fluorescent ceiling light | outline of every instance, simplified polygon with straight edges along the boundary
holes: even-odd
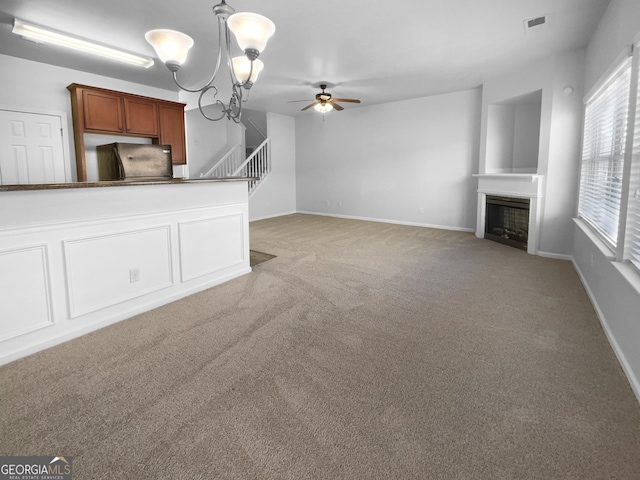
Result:
[[[38,42],[42,42],[57,45],[100,56],[126,63],[147,68],[154,64],[153,59],[133,54],[74,37],[15,19],[12,32],[25,38]]]

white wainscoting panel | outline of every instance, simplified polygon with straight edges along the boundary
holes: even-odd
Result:
[[[0,365],[137,315],[251,272],[249,257],[248,191],[246,182],[179,181],[168,184],[150,184],[114,186],[99,185],[11,190],[0,192]]]
[[[84,238],[64,242],[70,313],[71,319],[82,315],[171,286],[173,284],[171,264],[170,226],[165,226]]]
[[[244,239],[245,235],[244,226],[246,222],[242,214],[234,214],[224,216],[194,221],[179,222],[179,235],[181,266],[181,281],[185,282],[223,269],[234,265],[241,264],[245,259],[244,254],[245,250]]]
[[[2,315],[0,315],[0,341],[13,338],[54,324],[53,320],[50,295],[50,280],[49,276],[46,245],[37,245],[29,247],[0,251],[0,298],[2,302]]]

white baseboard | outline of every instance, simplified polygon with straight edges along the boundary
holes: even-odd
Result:
[[[249,222],[251,223],[252,222],[262,220],[284,216],[294,214],[299,212],[293,211],[289,211],[291,212],[281,212],[276,214],[258,217],[254,218],[250,218]]]
[[[573,261],[573,257],[570,255],[562,254],[558,254],[550,252],[537,251],[536,254],[539,256],[547,258],[556,259],[562,260]]]
[[[572,260],[574,268],[593,306],[605,334],[630,384],[631,388],[640,404],[640,379],[636,377],[625,355],[614,336],[604,315],[598,304],[598,303],[575,260]]]
[[[383,219],[371,217],[367,217],[344,215],[321,212],[299,211],[297,213],[303,214],[323,216],[357,220],[403,225],[438,229],[465,232],[475,232],[475,228],[471,228],[448,226],[402,221],[387,219]]]

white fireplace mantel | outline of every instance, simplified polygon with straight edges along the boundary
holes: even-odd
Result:
[[[541,212],[543,175],[526,173],[486,173],[472,175],[478,178],[478,206],[476,232],[477,238],[484,238],[486,209],[486,195],[494,195],[530,199],[529,226],[527,252],[531,254],[537,254]]]

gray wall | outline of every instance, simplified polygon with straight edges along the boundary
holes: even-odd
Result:
[[[600,318],[605,332],[627,376],[636,395],[640,399],[640,274],[627,264],[612,261],[612,253],[578,222],[575,227],[573,246],[573,255],[574,263]],[[612,0],[587,49],[586,62],[585,91],[589,90],[612,65],[622,52],[640,33],[640,2],[636,0]]]
[[[189,178],[197,178],[201,173],[205,173],[210,167],[228,151],[227,128],[228,119],[217,121],[210,121],[203,117],[198,108],[185,111],[187,150]],[[220,109],[216,106],[207,106],[203,108],[207,115],[216,118],[220,113]]]
[[[323,116],[313,111],[296,119],[297,211],[301,211],[474,231],[477,199],[472,175],[477,167],[481,90],[475,89],[466,91],[378,105],[346,109],[340,112],[333,111]]]
[[[272,170],[268,178],[253,194],[249,202],[249,215],[251,221],[259,219],[289,214],[296,212],[296,191],[295,118],[273,113],[268,113],[266,117],[268,134],[271,142],[270,146]]]
[[[250,147],[252,151],[264,141],[262,134],[268,136],[267,113],[243,108],[242,121],[246,128],[245,133],[245,143],[248,150]],[[254,126],[249,122],[253,122],[262,133],[258,132]]]

